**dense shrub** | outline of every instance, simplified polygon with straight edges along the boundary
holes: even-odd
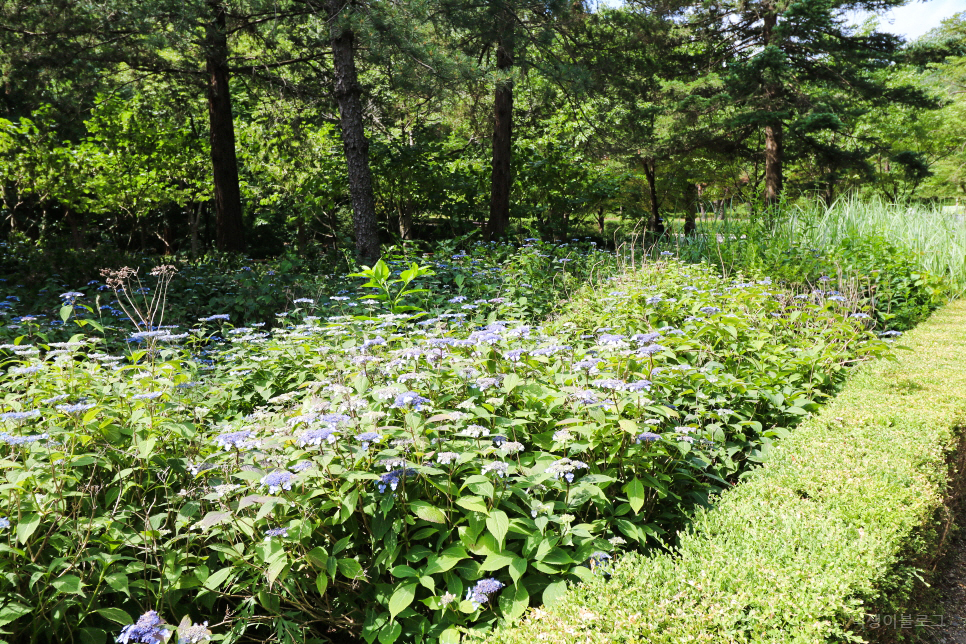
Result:
[[[966,302],[959,300],[938,313],[903,340],[911,350],[900,352],[898,362],[880,361],[859,370],[832,403],[781,443],[767,463],[739,485],[724,494],[712,512],[700,512],[673,552],[645,556],[629,554],[607,569],[608,575],[573,587],[558,604],[532,611],[521,624],[499,629],[487,641],[508,644],[585,642],[589,644],[711,642],[750,643],[904,641],[931,641],[951,624],[949,616],[938,615],[923,589],[930,583],[953,517],[944,506],[944,495],[961,490],[963,425],[966,411]]]
[[[17,246],[1,256],[12,264],[25,261],[0,287],[8,293],[0,303],[0,318],[11,322],[0,329],[0,339],[40,334],[47,340],[68,340],[74,326],[64,327],[58,313],[64,302],[63,292],[83,293],[72,301],[77,316],[95,321],[106,329],[107,340],[125,340],[131,323],[99,273],[101,268],[116,269],[126,264],[141,271],[137,291],[149,300],[158,286],[150,271],[159,264],[173,262],[180,269],[166,293],[165,324],[188,327],[214,312],[227,315],[238,326],[259,322],[271,326],[286,323],[278,314],[306,308],[305,300],[311,300],[311,311],[317,315],[364,312],[366,302],[357,298],[370,292],[359,288],[360,280],[347,277],[352,262],[326,263],[322,257],[311,261],[288,254],[270,262],[254,262],[241,256],[215,255],[196,263],[165,257],[148,258],[116,254],[108,257],[82,251],[65,254],[71,262],[84,263],[96,279],[69,281],[61,275],[86,275],[82,270],[50,275],[43,256]],[[389,254],[386,259],[396,275],[416,259],[433,267],[435,273],[421,278],[418,284],[428,290],[409,299],[429,312],[448,306],[447,299],[459,295],[474,300],[505,299],[503,314],[522,319],[539,320],[561,307],[570,294],[590,279],[616,270],[616,255],[598,250],[593,243],[545,244],[531,240],[525,245],[471,243],[464,239],[441,244],[434,253],[401,252]],[[32,265],[43,279],[34,283],[24,279],[33,274]],[[116,326],[121,334],[110,332]]]
[[[875,317],[878,329],[907,331],[948,300],[952,293],[951,283],[945,278],[923,269],[923,261],[915,251],[897,245],[878,235],[847,237],[821,247],[812,247],[757,227],[742,227],[721,236],[719,241],[708,244],[706,240],[691,240],[678,247],[682,255],[692,260],[709,261],[726,271],[743,271],[759,275],[767,275],[788,288],[805,292],[834,290],[859,303]]]
[[[868,321],[840,296],[797,298],[767,282],[724,281],[708,269],[665,259],[583,291],[568,314],[541,328],[510,319],[530,311],[496,292],[485,303],[439,291],[412,295],[448,307],[421,319],[402,314],[347,315],[366,308],[333,298],[346,312],[320,319],[307,301],[282,314],[286,327],[231,327],[228,314],[216,312],[191,331],[153,330],[134,334],[126,356],[101,352],[98,333],[52,344],[39,334],[4,347],[2,463],[6,514],[0,547],[0,625],[16,641],[101,641],[151,608],[145,622],[203,620],[224,640],[319,641],[345,632],[372,641],[456,640],[458,627],[483,628],[564,593],[567,581],[591,579],[618,552],[673,542],[685,515],[731,483],[842,381],[847,364],[885,352],[886,344],[865,328]],[[524,285],[472,275],[485,269],[482,258],[457,289],[518,289]],[[576,268],[540,247],[510,257],[511,262],[554,261],[561,275]],[[368,277],[395,292],[389,272],[380,267]],[[76,324],[65,305],[66,328]]]

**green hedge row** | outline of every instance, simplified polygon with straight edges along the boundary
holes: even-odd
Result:
[[[865,614],[916,603],[910,600],[918,574],[914,562],[932,555],[943,527],[943,502],[950,471],[948,464],[966,419],[966,302],[958,300],[901,340],[911,351],[901,351],[898,362],[880,361],[861,368],[829,407],[807,421],[777,448],[772,459],[725,495],[714,509],[699,515],[673,555],[626,556],[597,580],[575,586],[556,604],[529,612],[520,624],[498,628],[487,641],[511,644],[623,642],[673,643],[694,642],[795,642],[862,641],[874,635]]]

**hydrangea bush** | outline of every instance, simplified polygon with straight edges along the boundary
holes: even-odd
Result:
[[[821,292],[798,297],[767,282],[726,281],[705,268],[663,259],[588,286],[561,316],[541,326],[528,323],[510,298],[470,308],[451,291],[430,315],[287,312],[284,327],[236,327],[216,313],[187,333],[143,337],[123,355],[104,352],[99,334],[76,335],[57,347],[35,335],[4,347],[0,496],[0,629],[15,640],[105,642],[148,629],[165,629],[166,620],[199,620],[222,641],[312,642],[345,632],[371,642],[458,641],[461,629],[482,629],[559,596],[569,583],[601,574],[620,552],[672,544],[689,511],[732,483],[841,383],[847,365],[889,351],[849,302]]]

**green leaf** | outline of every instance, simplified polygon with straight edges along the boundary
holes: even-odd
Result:
[[[549,584],[544,590],[542,596],[542,601],[545,606],[550,606],[565,595],[567,588],[566,582],[562,580]]]
[[[515,585],[527,570],[527,560],[521,557],[514,557],[509,566],[509,570],[511,578]]]
[[[379,632],[378,637],[379,644],[391,644],[396,641],[402,632],[402,627],[398,622],[391,621],[384,626]]]
[[[66,594],[82,594],[82,581],[80,577],[76,575],[65,575],[55,579],[50,583],[58,592]]]
[[[509,518],[502,510],[495,510],[490,513],[486,520],[486,525],[489,532],[496,538],[498,543],[502,546],[509,527]]]
[[[365,576],[361,565],[354,559],[340,559],[337,564],[339,572],[349,579],[359,579]]]
[[[390,618],[393,619],[401,612],[410,606],[415,596],[415,591],[417,587],[418,583],[407,583],[396,588],[389,601],[388,607],[390,612]]]
[[[317,576],[316,581],[316,587],[320,595],[324,596],[328,585],[328,577],[326,573],[322,572]]]
[[[73,312],[73,307],[70,305],[65,305],[60,308],[59,313],[60,317],[65,324]]]
[[[19,543],[24,544],[33,534],[39,526],[41,521],[41,518],[39,514],[27,514],[17,525],[17,539]]]
[[[635,477],[632,481],[623,486],[623,490],[627,495],[629,503],[635,514],[639,513],[645,502],[646,498],[646,488],[639,479]]]
[[[204,582],[203,587],[209,590],[217,590],[222,583],[231,575],[233,569],[230,567],[225,567],[210,575]]]
[[[127,612],[117,607],[108,607],[106,608],[101,608],[96,610],[96,612],[105,618],[117,624],[126,625],[132,623],[133,621]]]
[[[440,644],[460,644],[460,635],[458,629],[451,627],[445,630],[440,634],[438,642]]]
[[[456,504],[467,510],[484,513],[486,515],[489,511],[483,499],[477,496],[465,496],[467,497],[462,497],[456,500]]]
[[[521,584],[516,587],[512,593],[508,590],[502,593],[499,600],[500,609],[505,619],[512,622],[520,618],[529,606],[529,594],[525,586]]]
[[[266,571],[266,576],[269,589],[272,587],[277,578],[283,574],[283,572],[288,565],[287,557],[283,556],[273,562]]]
[[[438,508],[424,501],[412,501],[411,507],[416,516],[424,520],[434,523],[446,524],[446,515]]]
[[[510,565],[514,561],[514,557],[501,554],[491,554],[486,557],[479,570],[488,572],[498,570]]]
[[[32,609],[28,606],[13,602],[3,604],[0,608],[0,626],[4,626],[19,618],[32,612]]]
[[[328,560],[328,555],[322,547],[317,547],[306,553],[305,557],[312,566],[320,570],[325,570]]]

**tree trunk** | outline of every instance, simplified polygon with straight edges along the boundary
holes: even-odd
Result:
[[[766,206],[775,206],[780,199],[783,187],[783,125],[781,120],[775,119],[765,125],[765,198]],[[777,24],[777,10],[772,2],[769,0],[763,3],[763,16],[762,39],[765,47],[775,45],[773,33],[774,29]],[[781,87],[776,83],[772,82],[765,85],[766,110],[775,110],[777,101],[781,92]],[[770,74],[770,70],[766,70],[764,74]]]
[[[597,219],[599,232],[602,236],[605,231],[606,218],[605,217],[605,210],[602,206],[598,208]]]
[[[219,250],[241,252],[245,250],[244,228],[241,203],[229,80],[228,58],[229,54],[226,31],[226,11],[220,0],[209,0],[208,5],[214,17],[206,29],[206,70],[208,77],[207,95],[210,124],[210,144],[214,186],[217,246]]]
[[[346,0],[328,0],[327,5],[328,16],[331,23],[330,40],[332,48],[335,81],[334,95],[339,107],[341,135],[347,166],[356,241],[356,251],[360,260],[371,263],[378,259],[381,254],[368,153],[369,143],[364,132],[361,93],[354,56],[355,33],[350,29],[336,23],[346,6]]]
[[[696,221],[699,197],[699,186],[695,183],[688,183],[685,195],[685,211],[684,234],[687,236],[693,236],[696,232]]]
[[[776,205],[780,198],[783,187],[783,124],[779,121],[765,126],[765,201],[768,206]]]
[[[85,242],[85,232],[83,228],[83,219],[75,214],[70,208],[65,209],[65,217],[71,232],[72,242],[75,249],[84,249],[86,245]]]
[[[188,215],[190,231],[191,253],[191,257],[192,261],[197,261],[200,255],[200,247],[199,230],[203,206],[203,202],[198,202],[194,211],[194,215],[192,215],[192,210],[190,204],[185,208]]]
[[[494,125],[492,141],[491,192],[489,218],[485,231],[485,238],[489,240],[501,238],[505,235],[509,224],[511,179],[512,133],[513,87],[511,80],[505,80],[498,83],[494,96]],[[500,40],[497,44],[497,69],[504,73],[513,67],[514,42],[512,16],[503,15],[504,22]]]
[[[648,185],[649,191],[651,214],[648,229],[653,232],[659,235],[664,233],[664,226],[659,214],[659,205],[656,187],[656,165],[653,158],[647,158],[644,163],[644,170]]]

